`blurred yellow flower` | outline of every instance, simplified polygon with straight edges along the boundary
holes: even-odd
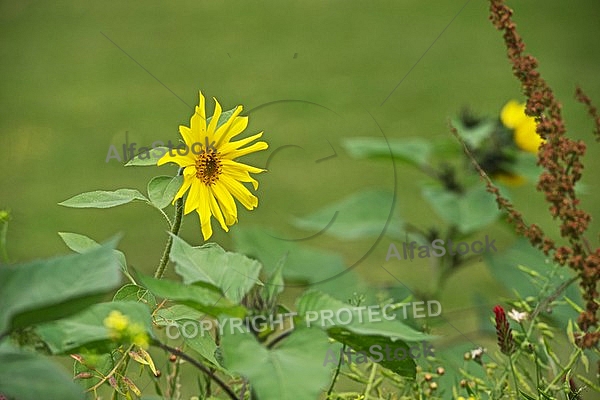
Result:
[[[526,115],[525,112],[525,103],[520,103],[514,100],[510,100],[501,110],[500,118],[503,124],[508,128],[514,130],[514,142],[522,150],[532,153],[537,153],[540,145],[543,143],[543,139],[537,134],[536,129],[537,126],[534,118]]]
[[[103,321],[105,327],[107,327],[111,332],[116,333],[120,336],[120,334],[126,330],[129,324],[129,319],[119,311],[114,310],[110,312],[108,316]]]
[[[475,397],[471,396],[468,397],[468,399],[462,396],[460,396],[456,399],[459,400],[476,400]]]
[[[109,330],[111,337],[115,340],[127,339],[134,344],[145,349],[149,347],[149,338],[142,325],[136,323],[132,324],[127,316],[123,315],[120,311],[114,310],[109,313],[109,314],[103,321],[104,326]]]
[[[146,350],[149,346],[149,338],[141,325],[134,324],[131,328],[129,333],[131,337],[131,342],[136,345]]]
[[[239,116],[243,108],[241,105],[236,107],[233,112],[221,126],[216,127],[223,113],[219,102],[215,99],[215,109],[211,120],[207,125],[205,109],[205,99],[200,91],[200,100],[190,121],[190,127],[180,125],[179,130],[186,144],[171,150],[158,161],[157,165],[173,162],[184,168],[183,172],[184,182],[175,197],[173,203],[188,191],[184,209],[184,215],[196,210],[199,215],[203,237],[206,241],[212,236],[211,215],[216,218],[223,230],[228,231],[228,227],[237,222],[237,207],[234,197],[247,209],[252,211],[258,204],[258,199],[241,182],[251,183],[256,191],[259,183],[249,174],[264,172],[264,170],[234,161],[236,159],[247,154],[267,149],[269,145],[261,140],[247,147],[241,148],[261,137],[263,132],[251,136],[237,141],[230,141],[247,127],[248,117]]]

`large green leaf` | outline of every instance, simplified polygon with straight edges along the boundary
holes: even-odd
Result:
[[[422,189],[422,193],[424,198],[441,218],[449,224],[456,225],[461,233],[466,234],[473,232],[495,221],[500,214],[494,196],[487,192],[483,185],[478,185],[469,188],[465,193],[461,194],[449,191],[441,187],[435,186],[427,186]]]
[[[154,314],[155,322],[159,325],[165,326],[172,323],[182,320],[200,320],[205,317],[205,314],[191,307],[180,304],[175,304],[169,307],[163,307],[157,310]]]
[[[381,159],[389,159],[393,155],[394,159],[415,166],[419,166],[428,164],[432,148],[429,142],[420,138],[396,139],[387,140],[380,138],[359,137],[345,139],[342,143],[343,146],[350,155],[356,158]]]
[[[184,283],[189,284],[199,282],[205,282],[220,288],[226,297],[234,302],[239,303],[254,285],[260,282],[258,278],[262,265],[257,261],[240,254],[226,251],[216,244],[208,243],[199,247],[193,247],[177,236],[173,236],[173,244],[169,259],[175,263],[175,270],[183,279]]]
[[[153,205],[160,209],[164,208],[171,204],[175,196],[182,185],[184,176],[178,175],[176,176],[158,176],[153,178],[148,184],[148,197]]]
[[[113,249],[118,241],[114,239],[103,245],[82,254],[76,254],[14,266],[5,266],[0,268],[0,311],[0,336],[15,329],[59,318],[75,313],[96,302],[107,293],[116,288],[120,282],[119,265]]]
[[[183,337],[185,344],[195,351],[218,368],[223,369],[215,356],[217,352],[217,346],[210,332],[212,327],[217,325],[216,320],[209,318],[204,314],[190,307],[179,304],[172,305],[174,306],[159,309],[155,314],[155,324],[166,327],[168,339],[178,340]]]
[[[294,224],[300,228],[313,231],[321,231],[326,234],[342,239],[357,239],[377,237],[387,228],[387,233],[397,238],[402,237],[403,232],[401,224],[395,219],[394,224],[386,225],[390,219],[394,200],[391,192],[379,190],[374,190],[355,193],[340,201],[327,206],[316,212],[302,218],[295,219]]]
[[[142,327],[149,336],[153,338],[151,312],[147,305],[138,302],[126,301],[115,301],[111,302],[98,303],[79,313],[70,317],[44,324],[37,327],[37,332],[54,354],[74,353],[78,350],[96,351],[102,353],[113,347],[109,329],[104,326],[104,321],[112,311],[118,311],[128,318],[131,324],[136,324]]]
[[[317,291],[308,291],[296,301],[298,313],[303,318],[307,326],[314,326],[322,328],[334,339],[349,346],[356,351],[363,351],[370,355],[377,351],[385,356],[379,357],[376,353],[374,361],[396,373],[405,376],[414,378],[416,374],[416,362],[405,353],[410,348],[406,342],[421,342],[421,347],[431,349],[430,345],[424,342],[434,337],[417,331],[397,320],[388,320],[382,315],[383,309],[379,307],[354,307]],[[396,349],[404,349],[404,357],[400,355],[396,359],[393,354]],[[387,348],[393,353],[390,357],[387,352]]]
[[[146,304],[152,311],[157,307],[157,303],[155,298],[153,294],[146,289],[137,285],[131,284],[127,284],[120,288],[114,296],[112,301],[137,301]]]
[[[262,400],[313,400],[317,398],[329,381],[331,366],[324,364],[326,352],[329,347],[327,336],[319,330],[298,327],[292,334],[273,349],[269,350],[259,343],[251,334],[237,332],[233,334],[226,331],[221,343],[225,366],[230,370],[247,377],[258,398]]]
[[[23,400],[55,399],[68,400],[84,400],[85,396],[81,387],[74,383],[71,376],[57,365],[46,358],[36,354],[12,349],[0,349],[0,393],[3,398]]]
[[[393,341],[401,340],[411,342],[434,339],[432,336],[417,331],[397,320],[388,320],[382,316],[383,309],[379,307],[373,307],[370,312],[366,306],[355,307],[334,298],[324,293],[315,290],[311,290],[303,294],[297,301],[297,310],[299,315],[303,316],[308,326],[315,326],[327,330],[333,327],[343,328],[357,335],[375,335],[389,338]],[[330,320],[324,317],[333,312],[333,316]],[[324,309],[327,314],[323,314]]]
[[[138,191],[134,189],[119,189],[115,191],[104,191],[100,190],[96,191],[83,193],[75,196],[58,204],[60,205],[75,208],[109,208],[129,203],[135,200],[139,200],[148,202],[149,200]]]
[[[139,276],[139,282],[155,295],[195,309],[214,317],[224,314],[235,317],[241,318],[245,316],[246,310],[244,307],[237,305],[230,300],[219,290],[212,286],[198,285],[186,285],[181,283],[163,279],[161,280],[145,276]]]
[[[365,292],[366,287],[357,274],[346,266],[342,257],[336,253],[303,245],[298,242],[282,240],[277,238],[278,234],[258,228],[243,228],[237,227],[234,239],[237,251],[260,260],[267,274],[273,274],[282,257],[286,256],[285,265],[283,269],[283,276],[288,283],[287,286],[298,286],[298,283],[305,285],[310,285],[342,299],[347,299],[355,292]]]
[[[341,343],[343,343],[350,347],[356,352],[365,352],[371,359],[371,360],[400,375],[412,378],[416,377],[416,362],[409,356],[409,351],[412,347],[416,347],[418,352],[413,353],[418,356],[421,356],[422,346],[429,346],[424,341],[422,345],[408,346],[404,341],[393,341],[388,337],[376,335],[358,335],[346,329],[338,327],[333,327],[328,330],[329,336]],[[403,354],[398,353],[398,359],[395,354],[398,350],[402,348]]]

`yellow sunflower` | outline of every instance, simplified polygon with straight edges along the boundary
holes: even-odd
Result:
[[[211,216],[214,216],[224,230],[228,231],[230,226],[237,222],[237,208],[234,198],[238,200],[246,209],[251,210],[258,206],[258,198],[251,193],[242,182],[251,183],[256,191],[258,183],[249,173],[259,173],[265,170],[237,162],[236,159],[247,154],[267,149],[269,145],[261,140],[247,147],[242,147],[263,136],[262,132],[237,141],[230,141],[246,129],[249,117],[239,116],[243,109],[241,105],[236,107],[228,118],[222,124],[218,125],[221,116],[226,117],[228,113],[223,114],[219,102],[215,99],[215,111],[208,124],[205,111],[205,99],[200,91],[200,100],[190,121],[190,127],[180,125],[179,130],[185,143],[171,150],[158,160],[157,166],[172,162],[183,168],[183,184],[174,198],[173,203],[189,190],[184,207],[184,215],[196,210],[199,215],[203,237],[207,241],[212,235]]]
[[[534,118],[526,115],[525,112],[525,104],[511,99],[501,110],[500,118],[503,124],[508,128],[514,130],[514,135],[513,139],[518,148],[531,153],[537,153],[540,145],[544,142],[543,140],[536,131],[537,125]]]

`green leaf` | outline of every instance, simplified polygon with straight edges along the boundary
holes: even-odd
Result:
[[[294,225],[302,229],[326,233],[340,239],[351,240],[373,237],[378,237],[386,229],[386,225],[391,217],[390,212],[394,205],[393,193],[385,191],[366,191],[353,194],[344,199],[305,217],[295,219]],[[402,237],[403,231],[396,218],[395,223],[387,226],[387,231],[395,237]]]
[[[456,128],[462,139],[472,148],[480,148],[482,144],[483,144],[489,140],[494,132],[498,127],[498,121],[494,119],[488,119],[480,121],[479,123],[473,126],[469,127],[464,126],[462,122],[459,118],[454,118],[451,125]]]
[[[351,156],[360,159],[364,158],[371,159],[389,159],[393,155],[394,159],[417,167],[428,164],[432,149],[431,144],[427,141],[420,138],[396,139],[387,140],[379,138],[363,137],[344,139],[342,145]]]
[[[495,221],[500,215],[494,196],[487,192],[484,186],[478,185],[467,189],[466,193],[460,194],[449,191],[441,187],[435,186],[427,186],[422,189],[422,194],[425,199],[431,206],[441,219],[452,225],[456,225],[461,233],[466,234],[473,232]]]
[[[114,251],[117,240],[113,239],[106,244],[81,254],[76,254],[14,266],[7,266],[0,268],[0,311],[0,336],[12,330],[63,317],[79,311],[96,302],[107,293],[118,287],[120,280],[119,266]]]
[[[140,275],[139,281],[155,295],[190,307],[217,318],[220,314],[226,314],[234,317],[243,318],[246,313],[246,309],[233,303],[228,299],[219,291],[211,287],[207,287],[196,285],[189,285],[167,280],[162,280]]]
[[[538,299],[537,303],[544,301],[561,285],[570,279],[572,275],[569,271],[548,263],[546,258],[542,252],[532,247],[528,240],[524,238],[518,238],[513,245],[501,252],[484,252],[484,259],[494,280],[513,292],[518,293],[519,297],[524,298],[534,296]],[[546,316],[559,322],[562,330],[566,329],[569,319],[577,319],[577,313],[567,304],[557,304],[552,307],[552,313]],[[582,304],[581,295],[576,285],[572,284],[563,291],[557,299],[566,298],[574,299],[577,303]],[[530,276],[519,269],[519,265],[524,265],[541,275],[549,278],[548,282],[530,278]],[[557,273],[550,275],[552,268],[558,269]],[[540,293],[543,284],[546,288],[546,293]],[[542,312],[546,314],[546,307],[543,307]]]
[[[376,335],[357,335],[346,329],[338,327],[335,327],[328,330],[329,336],[341,343],[345,344],[357,352],[365,352],[369,357],[373,357],[372,361],[377,363],[399,375],[412,378],[416,378],[416,363],[410,356],[409,350],[413,347],[415,347],[422,351],[421,346],[429,346],[426,344],[418,345],[409,347],[404,341],[393,341],[388,337]],[[398,352],[398,358],[394,357],[396,352]],[[415,355],[421,355],[418,351]],[[397,351],[402,348],[402,352]]]
[[[273,349],[269,350],[257,342],[253,335],[246,333],[226,333],[222,338],[222,347],[225,367],[230,370],[247,377],[258,398],[262,400],[312,400],[317,398],[330,379],[330,366],[325,365],[324,361],[326,352],[329,347],[326,335],[318,330],[299,327],[291,335]]]
[[[149,200],[138,191],[133,189],[119,189],[115,191],[96,191],[83,193],[75,196],[58,204],[63,206],[75,208],[109,208],[129,203],[135,200],[147,201]]]
[[[355,307],[315,290],[311,290],[303,294],[297,301],[297,310],[299,315],[303,316],[308,326],[316,326],[328,331],[333,327],[339,328],[333,331],[338,332],[340,327],[356,335],[371,336],[375,335],[388,338],[394,342],[398,340],[413,342],[433,339],[434,337],[417,331],[397,320],[388,320],[381,315],[383,310],[381,307],[373,307],[370,312],[366,306]],[[324,310],[334,315],[331,320],[321,318],[324,314],[320,312]]]
[[[96,304],[77,314],[67,318],[44,324],[37,327],[37,332],[49,347],[53,354],[64,354],[76,352],[80,350],[84,352],[95,350],[99,353],[107,352],[114,346],[109,329],[104,326],[104,321],[112,311],[118,311],[127,317],[132,325],[136,324],[142,327],[149,336],[153,337],[151,313],[149,307],[139,302],[123,301],[115,301]]]
[[[279,261],[274,271],[269,278],[265,285],[262,289],[262,297],[270,304],[275,304],[277,296],[282,293],[284,289],[283,268],[285,264],[287,257],[286,253]]]
[[[164,307],[157,310],[154,315],[155,319],[155,323],[159,325],[164,326],[183,320],[200,320],[205,317],[205,314],[193,308],[180,304],[176,304],[169,307]]]
[[[383,309],[379,307],[354,307],[317,291],[308,291],[297,300],[297,309],[300,316],[302,316],[307,326],[316,326],[325,330],[330,337],[349,346],[356,351],[363,351],[376,356],[374,360],[383,366],[398,374],[412,378],[416,377],[416,362],[406,354],[409,348],[406,342],[421,342],[423,347],[432,348],[425,341],[433,338],[433,337],[414,330],[408,326],[397,320],[389,320],[383,317]],[[393,357],[396,349],[404,349],[404,353],[397,358]],[[372,346],[381,346],[375,348],[383,357],[373,353]],[[391,355],[388,359],[387,349],[391,349]]]
[[[23,400],[55,399],[68,400],[82,400],[86,398],[81,388],[73,382],[72,377],[58,365],[43,357],[34,353],[28,353],[13,349],[0,349],[0,392],[5,398]]]
[[[94,249],[100,247],[100,244],[88,237],[84,235],[74,233],[62,232],[57,232],[61,238],[69,248],[77,253],[83,253],[89,250]]]
[[[464,156],[464,151],[463,153],[462,147],[457,140],[453,137],[443,137],[437,138],[437,136],[432,145],[432,155],[437,158],[448,160],[455,160]]]
[[[214,243],[208,243],[199,247],[193,247],[177,236],[173,235],[173,243],[170,258],[175,264],[175,271],[182,277],[185,284],[200,282],[205,282],[220,288],[226,297],[238,304],[256,283],[261,284],[258,278],[262,265],[257,261],[240,254],[226,251]]]
[[[183,176],[178,175],[176,176],[158,176],[153,178],[148,184],[148,197],[153,205],[160,209],[167,207],[172,201],[183,183]]]
[[[523,238],[519,238],[510,247],[501,252],[495,253],[493,252],[485,253],[484,258],[495,281],[496,281],[517,292],[524,298],[528,296],[539,294],[540,288],[535,285],[532,280],[528,278],[529,274],[522,271],[518,266],[523,265],[543,276],[548,276],[551,266],[546,262],[546,258],[543,253],[531,246],[527,239]],[[550,285],[557,285],[569,278],[556,276],[550,281]]]
[[[346,266],[342,257],[336,253],[299,244],[298,242],[282,240],[278,238],[278,234],[258,228],[245,228],[237,227],[234,240],[237,251],[260,260],[267,274],[272,274],[283,256],[287,254],[283,276],[285,280],[311,284],[315,288],[343,299],[349,298],[355,292],[363,292],[368,289],[355,272]]]
[[[157,303],[155,298],[153,294],[146,289],[137,285],[131,284],[127,284],[119,289],[113,298],[113,301],[137,301],[146,304],[152,311],[157,307]]]
[[[215,355],[218,351],[215,341],[209,331],[212,326],[216,326],[217,322],[199,311],[187,306],[179,304],[176,304],[170,307],[159,309],[155,314],[155,323],[160,326],[165,326],[167,330],[167,336],[171,339],[177,340],[182,336],[187,345],[223,372],[230,373],[221,366]],[[203,321],[212,324],[205,326]]]
[[[147,153],[143,152],[133,157],[130,161],[125,164],[125,166],[147,166],[156,165],[159,159],[169,152],[170,149],[168,147],[160,146],[150,149]]]
[[[220,370],[224,370],[221,365],[215,357],[218,351],[217,345],[212,337],[208,332],[203,335],[199,334],[189,338],[184,339],[185,343],[193,350],[195,351],[205,359],[215,366],[219,368]],[[180,322],[180,327],[183,327],[186,321],[184,320]],[[189,321],[197,324],[199,322],[197,321]]]
[[[533,154],[522,151],[518,151],[515,155],[515,159],[514,163],[507,165],[507,170],[516,175],[522,176],[526,178],[529,182],[534,183],[538,181],[540,173],[542,172],[542,168],[537,165],[537,156]]]
[[[161,309],[157,315],[158,318],[156,322],[158,325],[167,327],[168,331],[167,335],[171,339],[177,340],[183,338],[185,343],[204,358],[218,368],[226,372],[216,358],[217,348],[215,341],[210,333],[210,327],[218,325],[216,321],[207,319],[206,315],[182,305],[174,305],[169,311],[160,313]],[[208,324],[212,325],[202,325],[203,321]]]
[[[64,232],[57,232],[66,245],[72,250],[77,253],[81,254],[87,251],[101,247],[99,243],[88,237],[84,235],[74,233]],[[126,259],[124,253],[120,251],[115,249],[114,252],[118,259],[122,269],[127,270],[127,266]]]

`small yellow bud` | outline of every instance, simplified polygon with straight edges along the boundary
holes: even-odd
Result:
[[[116,311],[111,311],[109,315],[105,318],[103,322],[105,327],[112,331],[116,331],[117,333],[121,333],[126,329],[129,324],[129,319],[120,312],[115,310]]]

